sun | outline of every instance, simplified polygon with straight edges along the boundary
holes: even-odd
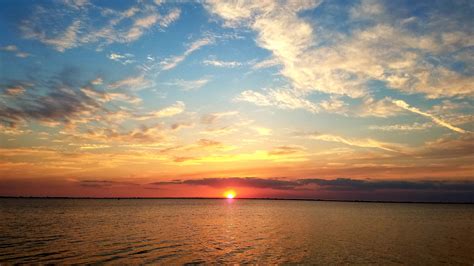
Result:
[[[227,199],[231,199],[235,198],[236,194],[233,190],[229,190],[225,192],[224,195]]]

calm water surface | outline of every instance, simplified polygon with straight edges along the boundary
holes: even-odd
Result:
[[[0,262],[25,263],[90,263],[135,264],[232,263],[250,263],[371,264],[441,264],[445,263],[473,265],[474,261],[474,205],[410,204],[356,203],[249,200],[144,200],[40,199],[0,199]]]

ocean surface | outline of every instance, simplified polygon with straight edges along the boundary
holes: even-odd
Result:
[[[474,265],[474,205],[325,202],[271,200],[165,199],[0,199],[0,263],[81,263],[143,264],[228,263],[258,263],[263,264],[286,263],[321,264],[457,264]]]

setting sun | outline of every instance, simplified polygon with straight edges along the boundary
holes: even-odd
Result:
[[[231,199],[235,198],[236,194],[235,192],[231,190],[232,191],[226,191],[224,194],[226,198]]]

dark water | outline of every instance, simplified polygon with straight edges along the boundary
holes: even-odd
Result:
[[[25,263],[90,263],[137,264],[150,263],[157,264],[208,263],[253,263],[370,264],[438,264],[447,263],[472,265],[474,261],[474,205],[354,203],[251,200],[143,200],[0,199],[0,262]]]

